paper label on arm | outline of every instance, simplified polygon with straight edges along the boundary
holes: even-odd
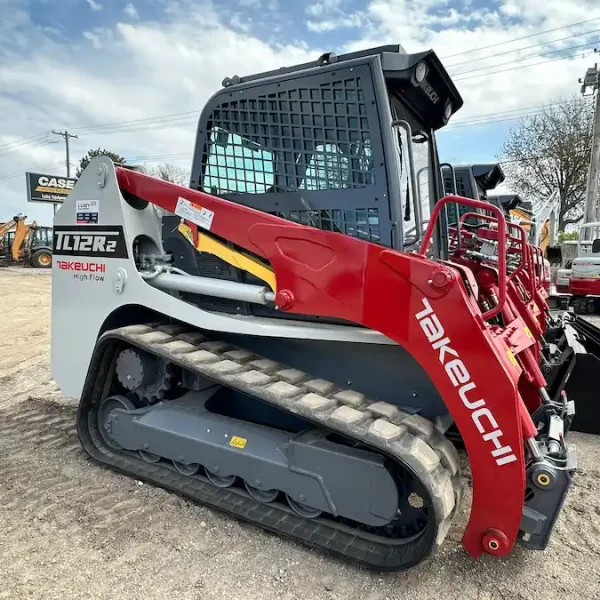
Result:
[[[206,208],[196,205],[185,199],[180,197],[176,205],[175,214],[207,230],[211,230],[212,223],[214,216],[214,212]]]

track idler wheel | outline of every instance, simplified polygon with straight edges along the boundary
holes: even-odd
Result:
[[[113,449],[120,450],[122,449],[121,445],[112,437],[111,424],[112,417],[111,416],[112,411],[116,409],[134,410],[135,406],[129,399],[124,396],[118,395],[114,395],[106,398],[102,401],[98,409],[97,416],[97,424],[101,437],[107,445]]]

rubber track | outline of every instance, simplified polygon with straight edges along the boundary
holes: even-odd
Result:
[[[454,446],[425,418],[404,413],[391,404],[373,401],[354,391],[341,389],[332,383],[282,365],[221,341],[216,341],[186,326],[169,324],[130,325],[106,332],[96,346],[78,413],[78,431],[85,450],[94,458],[118,470],[161,486],[283,535],[334,554],[365,567],[381,570],[399,570],[414,566],[439,546],[447,534],[452,518],[458,509],[462,493],[458,456]],[[236,389],[308,420],[320,427],[354,439],[390,457],[415,474],[425,487],[431,499],[435,530],[413,542],[376,535],[326,518],[308,520],[300,517],[285,505],[259,503],[238,488],[217,488],[202,476],[186,477],[164,463],[151,464],[124,452],[116,452],[104,444],[97,429],[96,410],[99,401],[107,395],[113,377],[116,354],[123,345],[119,341],[145,350],[230,388]]]

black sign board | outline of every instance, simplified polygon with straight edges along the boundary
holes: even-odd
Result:
[[[33,173],[26,173],[27,185],[28,202],[62,203],[70,193],[75,185],[76,179],[52,175]]]

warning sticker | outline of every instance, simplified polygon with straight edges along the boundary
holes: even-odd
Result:
[[[240,449],[246,448],[245,447],[248,439],[240,437],[236,436],[232,436],[229,445]]]
[[[99,200],[76,200],[76,224],[98,224],[99,210]]]
[[[214,216],[214,212],[200,206],[196,205],[186,199],[179,197],[175,211],[175,214],[194,223],[199,226],[207,230],[211,230],[212,223]]]

